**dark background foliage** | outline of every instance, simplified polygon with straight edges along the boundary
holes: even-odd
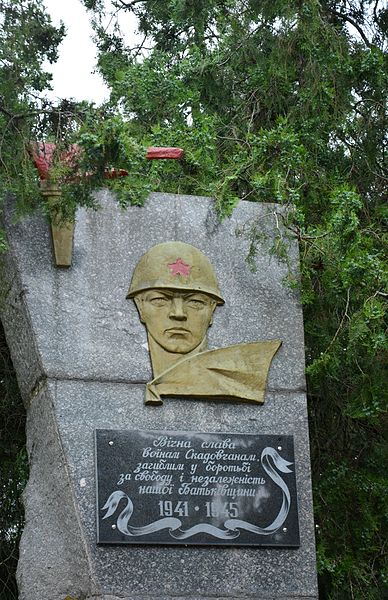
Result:
[[[23,509],[21,501],[21,494],[26,483],[28,469],[25,448],[25,412],[18,388],[3,330],[0,324],[0,472],[0,596],[1,600],[10,600],[17,597],[17,591],[14,576],[16,569],[18,557],[18,545],[23,526]]]
[[[57,45],[65,32],[52,28],[38,0],[23,0],[16,5],[8,0],[0,0],[6,23],[0,36],[1,96],[0,119],[3,135],[0,147],[1,190],[15,190],[20,211],[34,209],[39,197],[37,182],[26,147],[30,139],[54,141],[62,148],[75,141],[85,150],[74,182],[58,161],[54,177],[63,182],[65,208],[72,215],[78,205],[94,206],[91,190],[101,185],[104,168],[126,168],[130,175],[124,180],[108,181],[123,206],[142,203],[150,190],[214,195],[221,219],[229,214],[239,200],[277,202],[291,208],[286,230],[300,241],[301,279],[291,273],[286,284],[299,288],[304,309],[309,410],[320,595],[323,599],[377,599],[387,595],[387,556],[386,537],[387,477],[384,469],[387,396],[386,357],[387,243],[387,54],[388,11],[382,2],[369,0],[259,0],[113,0],[114,16],[106,14],[103,0],[84,0],[93,22],[99,52],[98,67],[110,89],[110,100],[100,108],[67,100],[53,107],[41,97],[49,82],[41,67],[43,57],[55,60]],[[17,498],[26,476],[22,436],[12,435],[13,445],[1,444],[0,465],[8,507],[8,521],[0,529],[2,537],[12,534],[11,547],[20,530],[21,514]],[[2,406],[3,415],[14,414],[8,431],[21,431],[23,414],[7,357],[1,378],[8,391]],[[145,146],[183,146],[186,158],[180,162],[144,161]],[[137,15],[142,41],[129,49],[120,30],[129,12]],[[288,239],[280,232],[273,251],[286,260]],[[252,258],[264,242],[253,226],[249,234]]]

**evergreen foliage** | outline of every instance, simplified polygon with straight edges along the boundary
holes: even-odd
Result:
[[[291,274],[287,285],[300,286],[304,310],[314,492],[321,598],[378,600],[387,592],[386,532],[387,478],[384,470],[386,417],[386,316],[387,282],[386,256],[387,184],[387,54],[388,9],[376,0],[200,0],[112,0],[115,16],[106,15],[104,0],[82,0],[92,16],[99,53],[99,69],[111,90],[110,102],[99,108],[66,100],[54,107],[41,98],[50,80],[41,67],[43,58],[55,60],[56,48],[65,31],[53,28],[39,0],[0,0],[3,28],[0,38],[0,129],[0,189],[14,189],[21,211],[36,206],[39,195],[35,172],[27,151],[30,140],[56,141],[60,151],[77,142],[84,150],[76,170],[57,162],[52,175],[64,185],[63,210],[72,216],[77,205],[95,206],[91,191],[102,184],[104,169],[114,167],[129,170],[129,177],[106,182],[116,192],[122,205],[142,203],[150,190],[215,196],[220,217],[227,217],[240,199],[258,202],[277,202],[291,208],[285,227],[299,241],[301,253],[301,281]],[[185,149],[184,161],[144,161],[146,146],[177,146]],[[118,24],[131,12],[137,15],[142,41],[131,49],[126,46]],[[24,479],[23,453],[18,445],[11,456],[21,456],[13,475],[7,476],[7,454],[0,444],[0,469],[11,486]],[[16,394],[5,394],[4,414],[15,411],[14,428],[21,418]],[[263,242],[253,223],[250,234],[252,260]],[[15,536],[21,519],[14,500],[10,500],[10,520]],[[288,238],[280,235],[274,251],[285,258]]]
[[[180,146],[186,150],[183,164],[156,163],[143,167],[152,190],[214,195],[221,215],[227,216],[240,199],[278,203],[295,207],[286,226],[299,239],[301,254],[301,293],[304,309],[315,509],[321,594],[323,598],[379,599],[387,588],[386,537],[387,481],[383,466],[386,456],[383,438],[386,423],[387,379],[385,375],[387,275],[386,263],[387,173],[387,57],[385,51],[388,12],[382,3],[366,1],[208,0],[114,1],[118,13],[135,12],[144,41],[131,49],[126,47],[118,27],[106,30],[102,3],[84,2],[93,12],[99,55],[99,69],[111,90],[111,106],[119,109],[124,125],[123,134],[145,145]],[[123,198],[146,195],[144,177],[121,182]],[[263,242],[251,224],[252,257]],[[282,239],[274,250],[284,256],[287,239]],[[289,284],[298,285],[291,277]]]
[[[11,189],[18,193],[20,199],[19,208],[23,212],[25,202],[32,208],[38,196],[38,187],[31,159],[27,152],[29,142],[35,138],[35,131],[39,130],[41,121],[47,115],[48,103],[42,98],[42,92],[48,88],[51,76],[42,69],[42,64],[45,59],[52,63],[57,59],[57,47],[64,35],[64,28],[54,28],[44,10],[41,0],[21,0],[17,2],[10,0],[0,0],[0,141],[0,192],[1,196]],[[0,244],[4,246],[4,239],[1,235]]]

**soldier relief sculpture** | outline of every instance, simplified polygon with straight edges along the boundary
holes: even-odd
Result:
[[[155,245],[143,255],[135,268],[127,297],[134,300],[142,323],[146,326],[153,374],[153,379],[146,385],[145,404],[162,405],[162,396],[172,396],[242,401],[263,404],[267,377],[272,359],[282,342],[278,340],[272,340],[238,344],[224,348],[208,349],[207,330],[211,326],[214,311],[225,302],[220,292],[216,275],[208,258],[198,249],[186,243],[174,241]]]

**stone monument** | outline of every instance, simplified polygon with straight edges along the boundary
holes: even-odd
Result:
[[[275,205],[241,202],[231,217],[219,222],[211,198],[152,193],[144,207],[132,207],[123,213],[108,193],[99,193],[100,212],[77,212],[72,268],[64,270],[53,267],[48,224],[38,215],[14,224],[10,202],[4,216],[10,249],[1,266],[7,292],[1,306],[3,322],[28,415],[27,434],[31,476],[24,494],[26,524],[21,543],[18,579],[21,600],[89,600],[266,599],[317,598],[304,371],[304,351],[302,313],[297,293],[285,285],[288,266],[268,250],[275,235],[274,216],[281,208]],[[258,248],[253,271],[246,262],[249,240],[235,234],[253,223],[267,241]],[[148,275],[155,266],[157,279],[136,278],[136,267],[151,252]],[[290,240],[289,263],[297,270],[297,242]],[[172,257],[159,252],[172,247]],[[213,274],[201,277],[210,264]]]

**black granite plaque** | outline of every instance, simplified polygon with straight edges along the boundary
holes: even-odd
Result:
[[[293,436],[255,435],[220,433],[96,430],[97,516],[97,543],[102,544],[161,544],[299,547],[299,537],[293,441]]]

